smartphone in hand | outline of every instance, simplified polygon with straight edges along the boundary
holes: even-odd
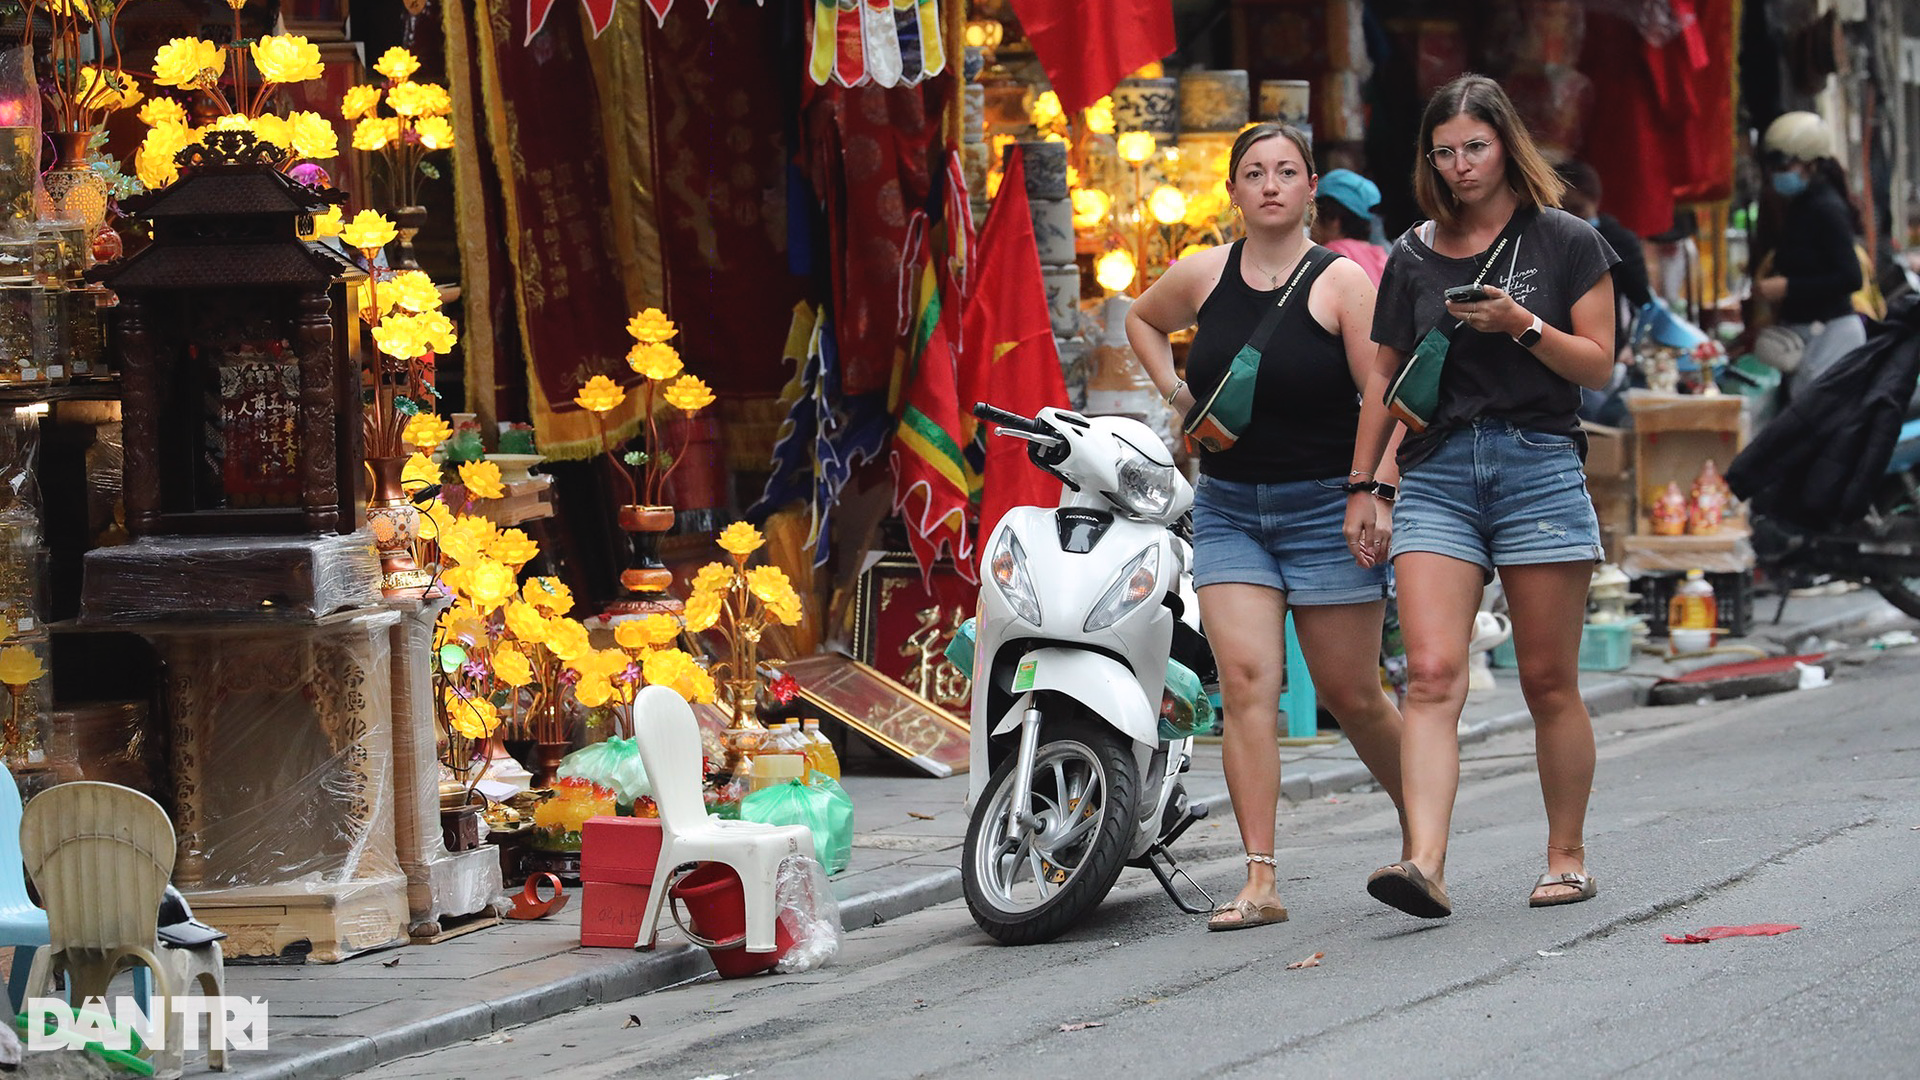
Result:
[[[1448,288],[1445,293],[1446,302],[1457,304],[1484,301],[1490,298],[1488,293],[1480,285],[1464,285]]]

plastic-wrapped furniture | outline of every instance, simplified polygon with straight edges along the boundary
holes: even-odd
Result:
[[[709,817],[702,796],[702,754],[699,727],[688,702],[666,687],[650,686],[640,691],[633,705],[634,726],[643,764],[653,787],[662,833],[654,880],[638,932],[637,947],[650,948],[672,871],[684,862],[717,861],[733,868],[745,886],[746,951],[769,952],[776,948],[776,889],[779,865],[790,853],[814,857],[813,837],[805,826],[774,826]]]
[[[174,866],[175,836],[166,814],[151,798],[129,788],[97,782],[76,782],[53,787],[35,798],[22,815],[20,845],[26,867],[46,907],[50,943],[36,951],[27,985],[31,994],[47,994],[57,971],[66,973],[70,1001],[107,997],[110,982],[120,969],[148,967],[163,1001],[197,986],[205,996],[224,995],[223,956],[217,943],[190,949],[163,948],[158,939],[158,909]],[[178,1075],[182,1064],[184,1024],[168,1023],[166,1046],[158,1050],[154,1062],[158,1075]],[[224,1009],[210,1009],[209,1066],[226,1069]]]
[[[21,802],[17,786],[9,770],[0,767],[0,841],[0,946],[14,947],[8,990],[11,1011],[16,1014],[22,1010],[35,949],[50,943],[47,914],[29,900],[25,884],[25,876],[20,847]]]

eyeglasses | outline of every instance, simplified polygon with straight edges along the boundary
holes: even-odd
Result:
[[[1436,170],[1444,170],[1456,164],[1457,160],[1462,159],[1468,164],[1478,165],[1486,158],[1494,143],[1490,140],[1472,140],[1457,149],[1445,146],[1436,146],[1425,155]]]

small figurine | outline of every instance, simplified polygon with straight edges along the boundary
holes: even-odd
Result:
[[[1687,532],[1692,535],[1710,535],[1719,531],[1731,498],[1730,489],[1718,473],[1716,463],[1708,458],[1692,485],[1688,511]]]
[[[1679,392],[1680,376],[1676,349],[1656,345],[1642,357],[1641,367],[1646,376],[1648,388],[1656,393],[1674,394]]]
[[[90,247],[93,260],[97,263],[113,261],[121,257],[124,249],[123,241],[118,232],[108,225],[102,225],[93,235],[90,240]]]
[[[499,439],[499,452],[503,454],[533,454],[537,452],[534,440],[534,429],[528,423],[501,424]]]
[[[1653,534],[1663,536],[1676,536],[1685,534],[1688,522],[1688,501],[1676,482],[1669,482],[1665,489],[1658,494],[1651,504],[1650,514]]]

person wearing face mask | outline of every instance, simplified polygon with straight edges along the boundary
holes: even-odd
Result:
[[[1397,805],[1400,786],[1400,715],[1380,684],[1378,660],[1388,583],[1385,561],[1393,487],[1370,483],[1364,504],[1374,537],[1364,549],[1347,549],[1342,520],[1360,510],[1347,497],[1362,386],[1371,366],[1374,288],[1359,265],[1309,240],[1317,185],[1309,139],[1295,127],[1264,122],[1241,133],[1230,154],[1226,187],[1246,238],[1179,259],[1133,304],[1126,323],[1130,345],[1170,405],[1183,417],[1221,391],[1237,355],[1251,347],[1258,357],[1249,422],[1230,447],[1203,450],[1194,506],[1194,577],[1202,619],[1217,661],[1224,714],[1223,760],[1247,864],[1246,885],[1207,922],[1209,931],[1238,930],[1287,920],[1277,889],[1275,837],[1280,778],[1277,721],[1285,652],[1284,621],[1290,611],[1318,699],[1334,715],[1356,751]],[[1174,368],[1169,335],[1195,326],[1184,381]]]
[[[1806,345],[1788,379],[1787,386],[1806,385],[1835,360],[1865,341],[1865,326],[1854,312],[1852,297],[1863,281],[1854,243],[1862,228],[1858,213],[1846,196],[1846,175],[1834,156],[1834,136],[1824,119],[1812,112],[1789,112],[1770,123],[1763,138],[1763,164],[1769,185],[1782,207],[1770,250],[1761,254],[1753,290],[1756,298],[1770,307],[1773,321],[1796,334]]]

